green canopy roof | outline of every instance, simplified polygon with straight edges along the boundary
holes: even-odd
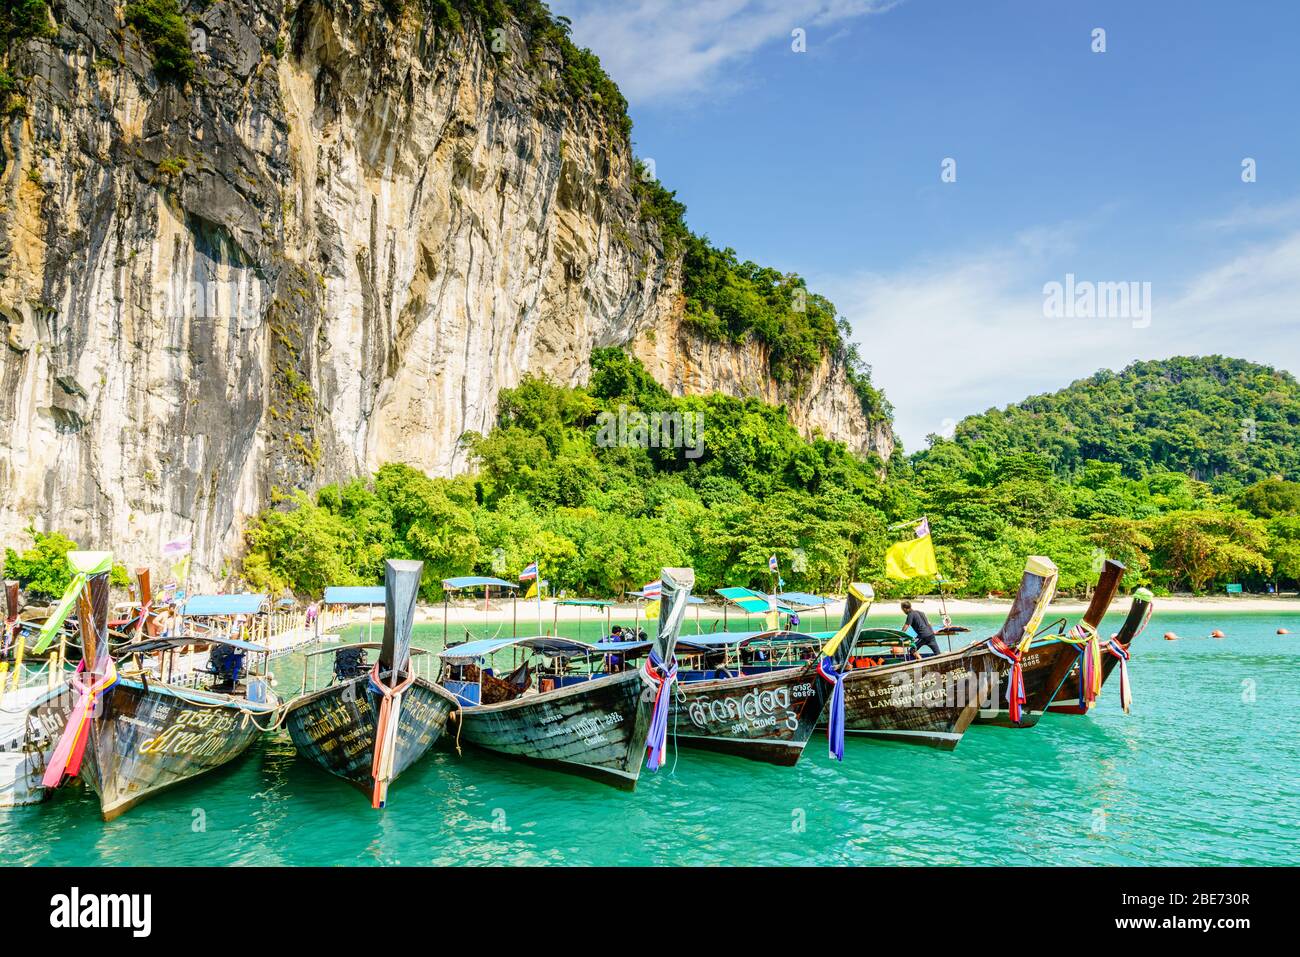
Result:
[[[742,587],[728,587],[715,590],[717,594],[749,613],[765,613],[770,610],[770,596]],[[794,610],[788,606],[778,602],[775,609],[786,614]]]

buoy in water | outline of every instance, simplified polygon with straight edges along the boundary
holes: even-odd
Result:
[[[1172,632],[1168,632],[1164,634],[1164,639],[1168,641],[1178,640],[1178,636]]]
[[[1287,635],[1290,633],[1288,629],[1284,628],[1279,628],[1276,633],[1279,635]]]
[[[1221,639],[1225,637],[1224,633],[1220,630],[1216,629],[1217,630],[1212,631],[1210,637],[1217,639]]]

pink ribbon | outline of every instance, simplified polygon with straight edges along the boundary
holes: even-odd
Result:
[[[119,678],[114,664],[110,658],[105,664],[105,672],[102,677],[89,672],[90,681],[87,685],[81,677],[86,671],[84,659],[79,665],[71,680],[71,684],[79,693],[79,698],[71,712],[42,779],[43,786],[49,788],[59,787],[67,778],[75,777],[79,773],[89,735],[89,725],[98,696],[115,684]]]

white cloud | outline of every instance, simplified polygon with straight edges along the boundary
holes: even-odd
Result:
[[[630,102],[637,103],[708,90],[717,91],[722,83],[730,83],[725,71],[775,40],[788,44],[796,26],[807,30],[810,50],[819,42],[830,42],[830,34],[823,38],[816,36],[815,28],[828,27],[889,9],[901,0],[670,0],[630,0],[612,5],[604,0],[552,0],[552,11],[572,19],[574,42],[592,49]]]
[[[1080,253],[1069,228],[1025,233],[990,251],[928,263],[891,275],[867,272],[841,277],[817,277],[815,283],[851,322],[863,356],[872,363],[875,380],[895,406],[898,430],[908,451],[923,448],[926,434],[943,432],[945,422],[1062,387],[1101,368],[1117,369],[1135,360],[1221,353],[1295,371],[1300,365],[1300,231],[1239,249],[1197,274],[1153,281],[1151,324],[1143,329],[1122,318],[1048,319],[1043,314],[1043,283],[1062,279]],[[1128,281],[1135,276],[1098,276],[1079,269],[1079,280]]]

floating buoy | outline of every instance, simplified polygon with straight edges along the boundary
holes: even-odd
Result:
[[[1287,635],[1290,633],[1288,629],[1284,628],[1279,628],[1276,633],[1279,635]]]
[[[1224,633],[1220,630],[1216,630],[1212,631],[1210,637],[1217,639],[1221,639],[1225,637]]]
[[[1168,641],[1178,640],[1178,636],[1172,632],[1168,632],[1164,634],[1164,639]]]

